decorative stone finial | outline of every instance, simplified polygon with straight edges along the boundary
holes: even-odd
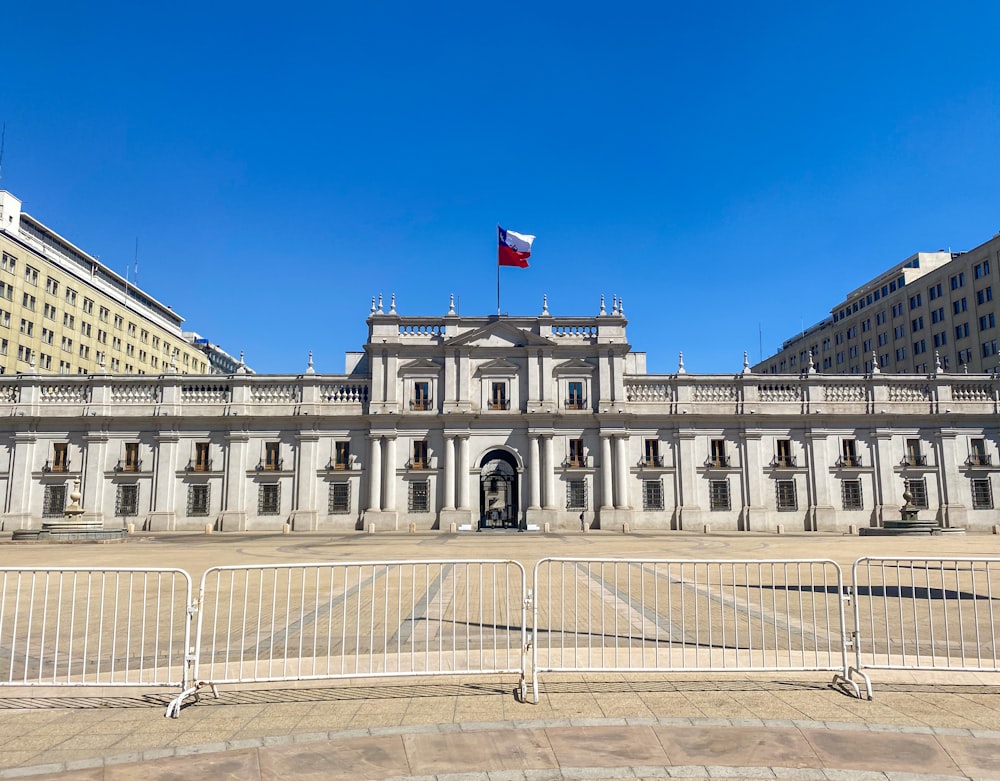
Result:
[[[743,355],[743,365],[742,374],[750,374],[751,372],[748,357],[748,352],[744,350]]]
[[[603,293],[600,297],[600,307],[599,316],[606,316],[605,297]]]
[[[382,295],[379,293],[376,313],[383,314],[383,304]]]
[[[82,495],[80,489],[80,478],[75,478],[72,485],[72,489],[69,495],[71,502],[63,511],[64,518],[69,519],[76,519],[85,512],[84,508],[80,505],[80,500]]]
[[[880,374],[880,368],[879,366],[876,352],[873,349],[872,354],[872,374]]]
[[[679,352],[678,363],[678,367],[677,374],[685,374],[686,372],[684,365],[683,352]]]
[[[547,294],[543,294],[543,304],[542,315],[549,315],[548,305],[547,300]]]
[[[35,360],[33,352],[29,361],[29,367],[26,373],[32,375],[39,373],[37,371]]]
[[[165,373],[170,374],[177,374],[176,364],[172,358]]]
[[[455,306],[455,297],[453,293],[450,296],[449,309],[447,315],[456,315]]]
[[[241,349],[239,360],[239,365],[236,372],[238,374],[243,375],[247,374],[247,370],[245,364],[244,357],[244,353]]]
[[[371,301],[371,306],[370,310],[371,314],[375,314],[376,310],[376,301],[375,296],[372,296]]]
[[[815,366],[814,359],[813,351],[811,349],[808,354],[808,359],[807,374],[815,374],[817,371]]]
[[[618,310],[618,302],[617,295],[614,293],[613,298],[612,315],[616,315]]]
[[[624,317],[623,300],[623,298],[619,297],[618,302],[618,312],[619,316]]]
[[[306,373],[307,375],[311,375],[315,374],[313,359],[313,352],[310,350],[308,353],[308,363]]]
[[[934,374],[937,375],[943,371],[940,354],[938,350],[935,350]]]
[[[396,314],[395,293],[392,293],[391,296],[390,310],[390,314]]]

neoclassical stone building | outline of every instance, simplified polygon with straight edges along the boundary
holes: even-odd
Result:
[[[345,374],[191,376],[169,373],[153,377],[97,374],[79,377],[26,374],[0,377],[2,516],[3,529],[31,528],[62,513],[73,479],[81,480],[84,507],[110,526],[129,522],[150,530],[216,529],[377,529],[475,529],[479,527],[578,529],[582,525],[613,529],[751,530],[845,530],[897,517],[906,485],[922,513],[944,525],[985,531],[998,521],[991,490],[998,449],[998,380],[992,375],[949,374],[787,375],[725,375],[647,374],[644,353],[632,351],[620,302],[592,316],[496,316],[405,316],[373,303],[364,351],[348,354]]]

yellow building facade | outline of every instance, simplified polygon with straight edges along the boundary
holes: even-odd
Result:
[[[182,336],[182,317],[22,210],[21,201],[8,192],[0,190],[0,374],[80,374],[103,373],[136,375],[173,373],[206,374],[210,372],[206,355]]]

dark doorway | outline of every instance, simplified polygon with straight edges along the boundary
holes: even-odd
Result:
[[[519,515],[517,463],[511,454],[502,450],[493,450],[484,456],[481,463],[480,482],[480,514],[479,529],[510,528],[521,528]]]

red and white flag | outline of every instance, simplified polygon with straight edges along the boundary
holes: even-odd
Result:
[[[532,243],[536,237],[532,235],[527,235],[504,229],[498,225],[498,265],[525,268],[529,266],[526,258],[530,257]]]

